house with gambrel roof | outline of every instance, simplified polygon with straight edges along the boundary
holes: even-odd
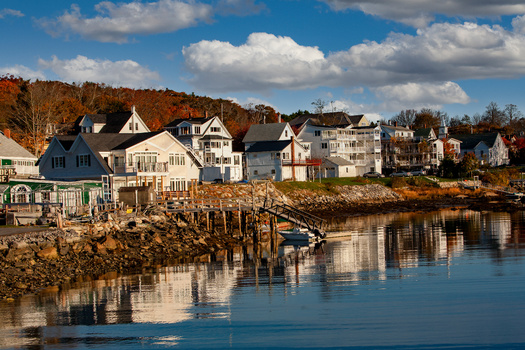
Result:
[[[87,114],[78,118],[75,124],[78,131],[82,133],[124,133],[131,134],[149,132],[151,131],[149,129],[136,111],[134,106],[132,106],[131,111],[105,114]]]
[[[169,191],[183,191],[189,189],[191,181],[199,179],[200,170],[202,166],[176,138],[166,131],[135,134],[117,134],[83,133],[76,136],[57,136],[52,140],[48,149],[39,162],[41,174],[47,179],[60,180],[72,180],[101,179],[104,183],[113,193],[121,187],[150,185],[158,192]]]

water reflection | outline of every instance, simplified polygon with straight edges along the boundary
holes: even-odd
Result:
[[[60,344],[64,347],[81,344],[97,347],[142,343],[162,345],[172,345],[190,341],[188,334],[183,335],[172,328],[166,332],[160,325],[186,324],[200,320],[221,320],[232,323],[232,304],[242,298],[243,293],[265,293],[278,297],[298,294],[303,285],[319,285],[322,298],[329,299],[338,293],[353,293],[348,287],[372,281],[383,281],[406,278],[411,270],[423,266],[449,266],[457,258],[467,259],[476,257],[477,252],[487,253],[496,262],[507,256],[522,258],[525,240],[524,213],[483,213],[461,210],[435,212],[426,214],[408,213],[368,216],[330,222],[333,237],[320,244],[294,245],[282,244],[276,249],[266,247],[259,251],[240,249],[215,256],[215,261],[206,260],[184,265],[157,268],[139,275],[125,276],[110,274],[94,280],[22,298],[12,303],[0,304],[0,348],[42,348],[51,344]],[[135,324],[153,324],[157,327],[136,333]],[[98,329],[95,333],[89,328],[77,326],[114,325],[111,329]],[[235,312],[251,312],[238,307]]]

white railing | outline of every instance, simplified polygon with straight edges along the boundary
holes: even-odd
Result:
[[[168,172],[168,162],[139,162],[137,163],[127,163],[123,165],[114,165],[113,168],[114,173],[118,174],[125,173],[130,173],[151,172],[149,173],[156,172]]]

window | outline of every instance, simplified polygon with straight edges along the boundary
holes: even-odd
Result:
[[[240,157],[238,156],[234,156],[234,165],[240,165]]]
[[[129,130],[133,130],[133,124],[131,123],[129,123]]]
[[[282,160],[289,159],[289,153],[284,153],[283,151],[282,155],[282,159],[284,159]]]
[[[258,170],[254,170],[254,175],[258,175]]]
[[[186,182],[184,178],[170,178],[170,190],[173,191],[185,191],[186,189]]]
[[[288,137],[288,132],[289,131],[285,130],[285,137]]]
[[[194,128],[195,134],[200,134],[200,126],[195,126]]]
[[[90,165],[90,155],[84,154],[86,155],[77,155],[76,159],[77,165],[77,167],[89,167]]]
[[[47,203],[51,202],[51,192],[49,191],[43,191],[42,190],[41,195],[42,202]]]
[[[176,166],[181,165],[185,165],[185,155],[181,153],[182,154],[178,154],[170,153],[169,156],[169,165],[174,165]]]
[[[138,130],[138,123],[136,123],[135,126],[135,130]]]
[[[181,127],[179,128],[180,132],[180,135],[186,135],[190,134],[190,127]]]
[[[328,144],[326,143],[322,143],[321,146],[322,149],[327,149],[328,148]]]
[[[321,136],[321,131],[319,130],[315,130],[314,132],[314,136],[318,137]]]
[[[271,172],[271,174],[276,174],[276,170],[274,169],[272,169]]]
[[[57,157],[52,157],[52,168],[65,168],[65,157],[63,156],[55,156]]]
[[[212,127],[211,126],[210,131],[215,133],[219,133],[221,132],[221,128],[219,127]]]

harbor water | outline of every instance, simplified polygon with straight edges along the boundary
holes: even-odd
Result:
[[[60,288],[54,288],[10,302],[0,302],[0,349],[221,349],[338,348],[363,349],[525,349],[525,213],[498,213],[457,210],[426,213],[401,213],[341,219],[331,222],[330,238],[318,244],[282,244],[276,249],[263,247],[261,253],[240,249],[182,265],[150,268],[137,275],[109,274]]]

